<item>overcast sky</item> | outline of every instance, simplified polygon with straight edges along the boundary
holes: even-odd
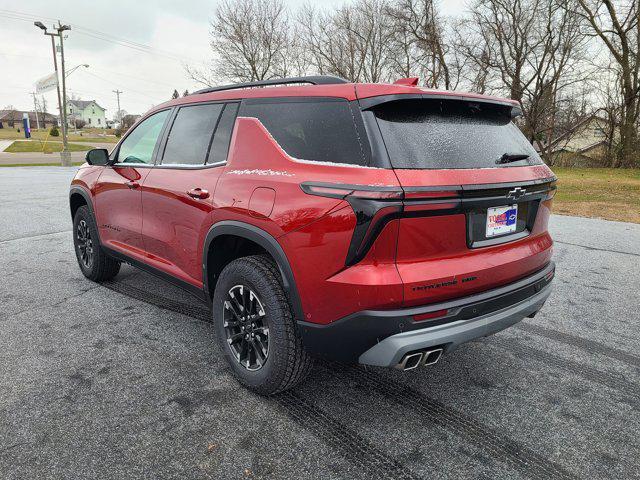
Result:
[[[209,45],[209,21],[217,5],[217,0],[191,0],[187,2],[164,0],[112,0],[108,2],[88,2],[84,0],[31,0],[24,2],[0,0],[0,109],[10,104],[20,110],[33,109],[33,100],[29,92],[34,91],[34,82],[53,71],[50,39],[32,24],[38,18],[49,27],[57,18],[73,27],[65,41],[65,54],[67,71],[79,64],[89,64],[89,68],[80,67],[67,78],[68,93],[84,100],[95,100],[107,110],[107,118],[112,118],[117,110],[116,96],[113,90],[122,90],[120,107],[130,113],[143,113],[152,106],[168,99],[176,88],[180,93],[198,88],[186,75],[183,66],[185,62],[194,66],[203,66],[211,57]],[[464,0],[441,0],[441,12],[446,15],[459,15],[463,10]],[[118,38],[152,47],[152,54],[118,44]],[[53,91],[46,94],[49,112],[57,113],[57,94]],[[338,5],[350,0],[316,0],[315,4]],[[285,0],[294,7],[302,4],[305,0]],[[105,41],[104,34],[116,37]]]

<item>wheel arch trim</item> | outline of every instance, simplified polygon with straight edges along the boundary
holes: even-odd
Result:
[[[276,262],[282,278],[284,288],[292,305],[296,320],[303,321],[305,318],[292,269],[289,261],[280,243],[269,233],[253,225],[238,221],[228,220],[215,223],[209,230],[204,240],[202,261],[203,271],[203,279],[204,291],[208,296],[209,288],[207,267],[208,269],[208,259],[211,243],[218,237],[222,235],[232,235],[247,239],[257,244],[266,250]]]
[[[83,197],[91,215],[96,223],[96,228],[98,235],[98,240],[100,243],[100,237],[99,226],[97,223],[97,219],[96,217],[92,199],[90,193],[84,188],[78,185],[71,185],[69,193],[69,204],[70,212],[72,216],[72,222],[73,220],[73,214],[71,200],[74,195],[80,195]]]
[[[71,198],[76,194],[80,194],[85,200],[92,214],[94,213],[93,208],[93,203],[90,194],[86,190],[86,189],[80,186],[76,185],[71,185],[69,193],[69,205],[71,209]]]

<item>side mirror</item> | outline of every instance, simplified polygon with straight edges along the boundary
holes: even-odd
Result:
[[[85,158],[86,162],[90,165],[99,166],[106,166],[109,162],[109,154],[107,149],[93,149],[88,151]]]

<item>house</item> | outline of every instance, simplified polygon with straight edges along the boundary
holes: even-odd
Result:
[[[141,118],[141,115],[135,114],[127,114],[122,117],[121,127],[126,130],[127,129],[131,127],[137,120]]]
[[[594,167],[607,166],[607,155],[610,151],[609,122],[598,111],[578,123],[568,131],[556,138],[551,145],[551,154],[555,165],[569,167]]]
[[[85,100],[67,100],[67,123],[72,128],[76,126],[76,121],[82,120],[87,127],[102,128],[107,128],[105,112],[107,110],[97,104],[96,100],[83,101]]]
[[[4,128],[22,128],[23,122],[23,117],[25,113],[28,114],[31,129],[36,129],[39,122],[39,124],[41,129],[49,128],[55,125],[58,125],[58,117],[52,114],[43,112],[37,112],[37,121],[36,118],[36,112],[30,111],[22,111],[11,109],[13,110],[0,110],[0,125]]]

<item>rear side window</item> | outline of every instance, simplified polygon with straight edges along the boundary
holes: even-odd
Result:
[[[541,159],[516,125],[512,123],[508,108],[498,105],[456,100],[416,100],[412,99],[389,102],[376,107],[374,111],[393,167],[401,169],[450,169],[506,167],[542,164]],[[513,155],[528,155],[528,158],[510,163],[496,164],[504,154]]]
[[[224,105],[220,104],[205,104],[200,105],[181,107],[174,120],[166,142],[162,164],[195,165],[203,165],[207,157],[217,122]]]
[[[356,165],[369,165],[369,158],[360,115],[354,115],[348,101],[339,99],[319,99],[296,101],[286,101],[289,99],[279,99],[275,100],[259,100],[245,101],[241,116],[258,118],[288,155],[296,159],[321,162]]]
[[[209,153],[208,164],[214,164],[224,162],[226,161],[231,137],[238,109],[238,103],[228,103],[225,107],[218,123],[212,145]]]

